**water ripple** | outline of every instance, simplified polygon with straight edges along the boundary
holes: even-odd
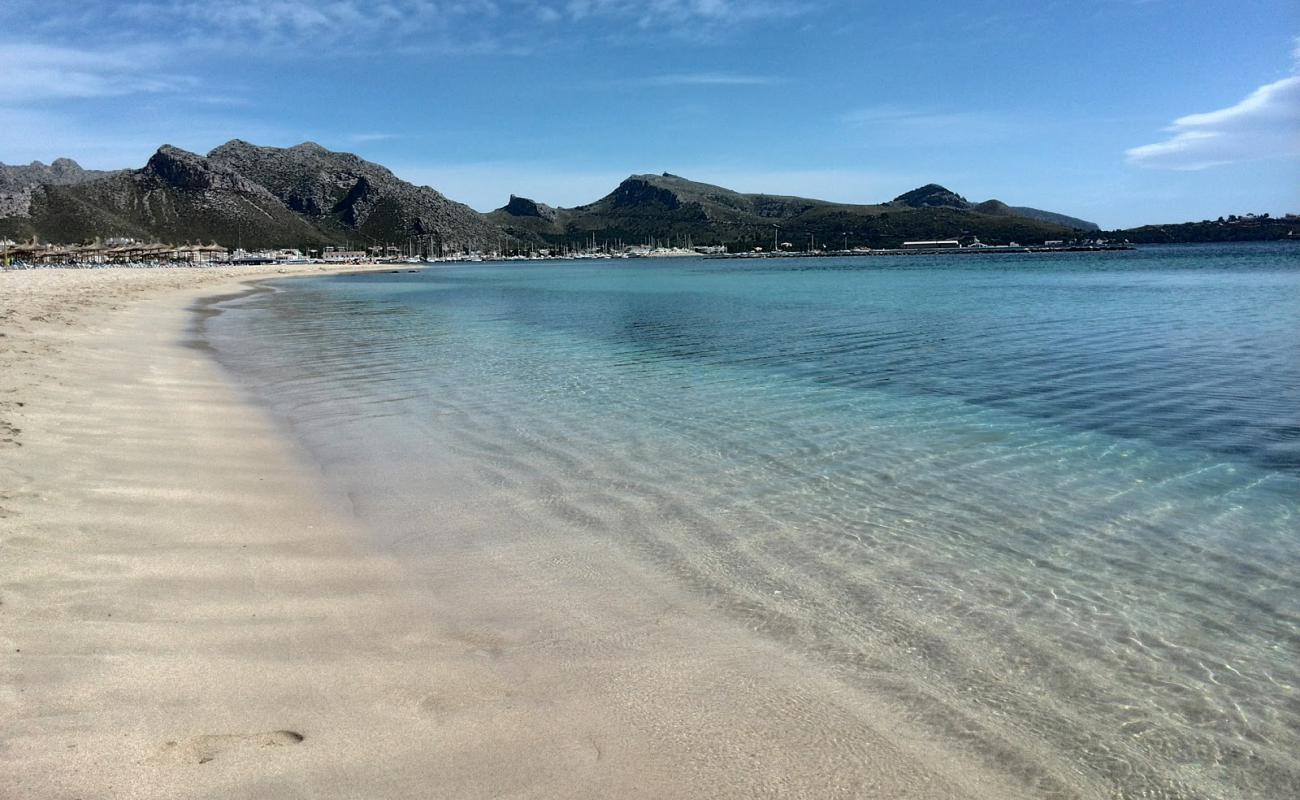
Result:
[[[449,547],[491,547],[503,538],[612,543],[751,629],[821,662],[845,682],[891,702],[910,722],[1010,775],[1038,797],[1227,798],[1300,796],[1300,359],[1300,259],[1292,246],[1175,249],[1062,257],[794,262],[456,269],[287,283],[276,296],[258,295],[212,323],[218,351],[289,423],[392,546],[432,554]]]

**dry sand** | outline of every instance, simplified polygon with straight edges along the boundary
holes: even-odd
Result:
[[[185,344],[196,298],[235,291],[265,269],[48,271],[0,272],[0,798],[104,798],[855,797],[908,798],[1007,797],[1015,793],[981,768],[933,750],[858,694],[696,606],[688,598],[632,570],[604,584],[640,583],[642,598],[626,609],[612,596],[606,608],[535,602],[528,575],[493,573],[490,565],[443,565],[444,582],[371,549],[353,521],[327,510],[308,463],[260,411],[244,402],[206,352]],[[663,613],[632,619],[661,600]]]

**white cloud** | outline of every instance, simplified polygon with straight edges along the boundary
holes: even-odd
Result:
[[[1198,170],[1226,164],[1270,158],[1300,156],[1300,76],[1292,76],[1260,87],[1240,102],[1230,107],[1178,118],[1166,131],[1172,135],[1166,140],[1129,149],[1126,153],[1129,163],[1142,167],[1181,170]]]
[[[0,45],[0,63],[5,64],[3,77],[0,81],[0,102],[25,102],[54,99],[112,97],[172,91],[194,85],[193,78],[161,73],[162,54],[156,48],[136,47],[103,51],[31,43]]]
[[[1234,163],[1300,156],[1300,74],[1261,86],[1235,105],[1213,111],[1188,115],[1177,119],[1165,130],[1172,136],[1162,141],[1129,149],[1126,153],[1128,162],[1139,167],[1192,171]],[[1300,37],[1295,37],[1292,53],[1293,72],[1300,73]]]

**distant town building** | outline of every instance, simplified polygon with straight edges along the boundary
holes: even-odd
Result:
[[[363,261],[367,259],[367,252],[360,250],[355,251],[345,250],[331,250],[328,247],[322,255],[322,259],[327,262],[342,262]]]
[[[960,247],[960,242],[956,239],[950,239],[946,240],[931,240],[903,241],[903,248],[920,249],[956,248]]]

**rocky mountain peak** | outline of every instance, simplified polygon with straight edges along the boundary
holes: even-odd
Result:
[[[243,152],[257,149],[256,145],[241,139],[232,139],[208,152],[208,158],[216,158],[219,154],[226,153],[230,153]]]
[[[175,186],[191,188],[205,188],[211,184],[206,176],[210,168],[201,156],[164,143],[146,163],[145,171]]]
[[[500,232],[471,208],[450,201],[432,188],[416,186],[397,178],[389,169],[349,153],[332,151],[312,141],[286,148],[257,146],[235,140],[211,151],[208,159],[231,169],[269,191],[293,211],[328,229],[346,230],[349,237],[357,232],[380,241],[399,239],[414,235],[433,235],[447,240],[494,239]]]
[[[528,198],[521,197],[511,194],[508,203],[500,210],[515,217],[535,217],[553,221],[556,217],[556,210],[549,206],[537,202]]]
[[[150,176],[178,189],[195,190],[227,190],[250,194],[269,194],[263,188],[245,178],[234,170],[197,154],[169,145],[163,145],[150,159],[142,171],[143,175]]]
[[[72,159],[64,157],[60,157],[55,159],[50,166],[51,170],[57,173],[70,174],[79,174],[85,172],[78,162]]]
[[[614,207],[645,206],[658,206],[671,211],[680,207],[681,202],[676,193],[669,189],[658,186],[645,176],[632,176],[621,183],[609,197]]]
[[[33,197],[44,196],[45,186],[69,186],[88,182],[113,173],[84,170],[76,161],[66,158],[56,158],[49,166],[38,160],[24,166],[10,166],[0,163],[0,222],[5,218],[29,217]]]
[[[969,209],[972,205],[965,198],[940,185],[931,183],[900,195],[890,202],[890,205],[900,205],[914,208],[943,207],[962,209]]]

